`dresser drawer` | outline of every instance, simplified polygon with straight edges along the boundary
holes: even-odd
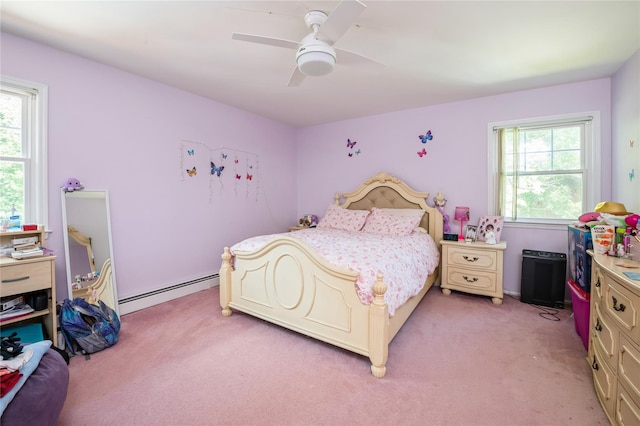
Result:
[[[617,378],[604,360],[599,347],[592,342],[593,351],[590,356],[591,356],[590,360],[593,376],[594,387],[603,408],[609,418],[612,418],[616,404],[616,400],[615,396],[617,391]]]
[[[469,249],[462,247],[450,247],[448,251],[448,266],[460,266],[476,268],[480,268],[491,271],[497,271],[498,266],[497,263],[497,253],[493,250],[476,250],[469,248]]]
[[[485,292],[495,292],[497,287],[496,285],[497,279],[496,274],[494,273],[463,268],[452,267],[448,269],[447,278],[447,285],[452,288],[460,288],[466,290],[473,290]]]
[[[53,272],[53,262],[49,260],[43,261],[26,263],[22,264],[18,263],[3,265],[1,269],[0,295],[5,296],[29,292],[44,289],[52,288]]]
[[[597,303],[601,301],[603,296],[604,285],[606,282],[605,277],[601,268],[597,266],[597,265],[594,261],[592,264],[592,276],[591,289],[590,296],[591,300]]]
[[[621,382],[628,391],[632,400],[634,400],[637,405],[640,405],[640,350],[637,345],[628,340],[624,335],[620,337],[618,370],[617,372],[619,381]]]
[[[629,393],[626,392],[624,388],[620,386],[618,391],[618,395],[615,410],[615,420],[618,425],[640,425],[640,405],[630,397]]]
[[[615,371],[617,365],[618,347],[618,340],[619,334],[618,329],[614,327],[610,318],[602,312],[604,307],[596,302],[592,314],[592,330],[591,330],[593,338],[592,343],[597,345],[602,356],[602,360],[607,362],[609,366]]]
[[[622,328],[629,336],[636,341],[640,340],[640,330],[638,326],[640,306],[640,297],[623,287],[623,285],[608,275],[603,299],[603,303],[606,308],[606,313],[616,320]]]

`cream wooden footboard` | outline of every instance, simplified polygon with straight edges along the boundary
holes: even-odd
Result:
[[[328,343],[370,357],[372,375],[379,378],[385,377],[389,343],[426,293],[439,277],[439,268],[428,278],[422,291],[408,301],[390,318],[384,296],[386,289],[383,276],[379,274],[373,288],[374,300],[371,305],[362,304],[356,292],[356,283],[359,273],[331,265],[319,256],[302,240],[285,236],[274,239],[256,252],[237,252],[232,267],[232,254],[227,246],[224,250],[220,275],[220,302],[223,316],[231,316],[232,308]],[[380,173],[367,181],[356,191],[342,195],[346,200],[342,205],[347,208],[369,208],[373,206],[403,208],[420,208],[426,211],[422,226],[429,232],[438,244],[442,236],[442,218],[438,212],[425,203],[428,193],[413,191],[398,179],[385,173]]]

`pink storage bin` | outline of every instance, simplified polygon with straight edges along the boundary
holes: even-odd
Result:
[[[567,283],[571,291],[571,295],[576,332],[581,337],[585,349],[588,349],[589,328],[590,310],[590,295],[587,293],[578,285],[569,278],[568,283]]]

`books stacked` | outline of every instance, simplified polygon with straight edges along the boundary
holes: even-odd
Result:
[[[23,259],[42,256],[45,254],[41,247],[39,240],[37,236],[30,236],[32,237],[16,238],[12,240],[13,250],[11,253],[11,257],[17,259]]]
[[[33,308],[25,303],[24,302],[24,297],[20,295],[18,296],[10,296],[1,300],[0,305],[0,321],[2,321],[30,314],[30,313],[35,312]]]

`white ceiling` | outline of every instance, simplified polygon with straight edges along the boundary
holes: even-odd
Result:
[[[4,1],[0,3],[0,24],[2,30],[252,112],[298,127],[490,95],[612,76],[640,47],[640,1],[386,1],[362,0],[368,7],[335,46],[361,54],[387,65],[381,68],[340,64],[340,55],[334,73],[321,77],[307,77],[300,87],[286,87],[295,63],[295,51],[231,39],[233,31],[300,41],[309,31],[302,20],[306,10],[317,9],[331,13],[339,1]]]

